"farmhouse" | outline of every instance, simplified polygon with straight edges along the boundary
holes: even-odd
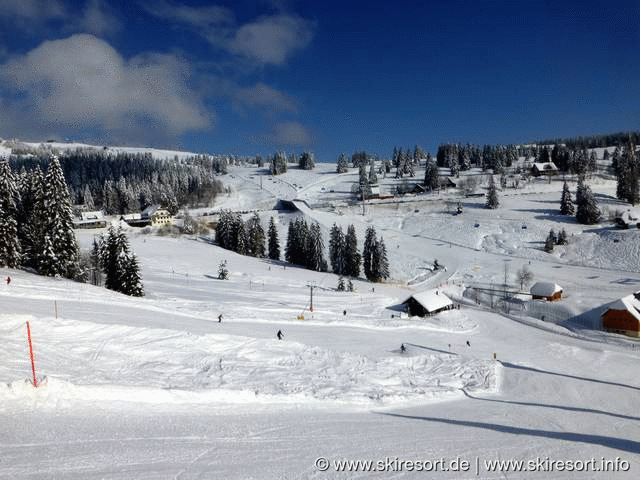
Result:
[[[146,208],[141,214],[142,220],[148,219],[152,226],[159,226],[168,225],[171,221],[171,216],[169,212],[165,209],[161,208],[157,205],[153,205]]]
[[[552,282],[537,282],[531,287],[530,292],[533,299],[545,299],[549,301],[560,299],[562,297],[563,289],[558,285]]]
[[[546,176],[555,175],[558,173],[558,169],[553,162],[537,162],[533,164],[531,171],[533,176],[535,176],[548,175]]]
[[[640,292],[636,292],[611,303],[602,315],[602,323],[603,329],[610,332],[619,333],[635,337],[640,337]]]
[[[444,294],[437,289],[420,292],[415,294],[406,299],[403,304],[411,316],[422,316],[432,315],[445,310],[449,310],[454,308],[453,302]]]

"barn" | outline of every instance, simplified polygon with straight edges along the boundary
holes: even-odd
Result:
[[[420,316],[422,317],[435,314],[442,311],[449,310],[454,308],[454,304],[447,296],[437,289],[433,289],[417,293],[411,296],[404,301],[403,304],[405,308],[411,316]]]
[[[609,304],[602,316],[602,325],[604,330],[615,333],[619,333],[635,337],[640,337],[640,291],[633,294],[629,295]]]
[[[531,287],[530,292],[533,299],[544,299],[549,301],[553,301],[562,298],[563,289],[558,285],[552,282],[537,282]]]

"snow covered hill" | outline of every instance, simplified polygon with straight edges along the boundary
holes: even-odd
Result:
[[[261,178],[258,167],[234,167],[221,179],[233,189],[214,207],[257,208],[264,224],[274,215],[284,243],[288,220],[299,214],[320,223],[326,239],[331,224],[354,225],[361,243],[366,227],[373,224],[388,246],[393,281],[381,285],[356,280],[356,293],[336,292],[337,276],[238,255],[194,238],[129,233],[132,247],[140,261],[147,297],[131,298],[97,287],[0,268],[13,281],[0,287],[0,478],[636,478],[640,466],[639,365],[640,345],[628,338],[577,328],[579,322],[569,321],[571,330],[538,318],[578,316],[638,288],[640,232],[616,230],[607,223],[586,228],[558,215],[561,182],[533,181],[522,189],[501,192],[499,210],[484,210],[482,198],[460,199],[464,213],[452,216],[447,206],[458,199],[456,192],[407,197],[405,202],[368,201],[365,206],[348,204],[349,189],[358,172],[334,175],[335,165],[319,165],[311,172],[292,169],[282,176]],[[537,280],[559,282],[567,296],[556,305],[541,303],[525,312],[515,302],[507,316],[462,296],[465,286],[499,286],[525,264]],[[411,293],[439,285],[462,307],[424,319],[401,317],[397,308]],[[570,244],[546,255],[540,247],[550,228],[568,230]],[[592,185],[603,207],[616,209],[612,182],[596,179]],[[32,388],[25,322],[30,321],[39,387]],[[298,213],[271,211],[273,200],[306,200]],[[342,472],[336,461],[374,461],[375,470]],[[216,280],[218,264],[226,259],[231,279]],[[81,244],[88,248],[96,232],[78,232]],[[496,459],[515,462],[497,472],[488,462]],[[435,259],[448,270],[430,271]],[[390,189],[397,181],[388,177],[380,181]],[[310,311],[310,283],[316,286]],[[424,472],[406,462],[422,462]]]

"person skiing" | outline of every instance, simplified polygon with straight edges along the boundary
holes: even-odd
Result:
[[[277,335],[278,340],[282,340],[283,336],[284,336],[281,330],[278,330]]]
[[[11,277],[9,276],[7,276],[5,280],[6,280],[6,284],[9,285],[11,281]]]
[[[467,346],[471,347],[470,346],[470,342],[468,339],[466,342]]]
[[[406,352],[406,348],[404,344],[405,343],[402,343],[400,348],[401,352],[401,353],[405,353]]]
[[[221,323],[222,319],[222,315],[221,313],[218,317],[218,323]]]

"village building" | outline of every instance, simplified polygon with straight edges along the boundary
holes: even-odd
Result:
[[[602,316],[602,326],[603,330],[615,333],[618,333],[634,337],[640,337],[640,291],[615,301],[609,304]]]
[[[141,217],[142,220],[148,220],[152,226],[162,226],[170,224],[172,217],[168,210],[162,208],[157,205],[152,205],[143,210]]]
[[[402,303],[406,311],[412,316],[418,316],[422,317],[436,314],[442,311],[453,309],[454,305],[450,298],[440,291],[435,289],[417,293],[409,297]]]
[[[548,301],[553,301],[562,298],[563,289],[558,285],[552,282],[537,282],[531,287],[530,292],[533,299],[544,299]]]
[[[80,217],[73,220],[73,224],[74,228],[79,229],[84,229],[103,228],[107,226],[107,222],[104,216],[102,211],[84,211],[80,213]]]
[[[556,165],[552,162],[537,162],[533,164],[531,171],[532,175],[537,176],[550,176],[558,174],[558,169]]]

